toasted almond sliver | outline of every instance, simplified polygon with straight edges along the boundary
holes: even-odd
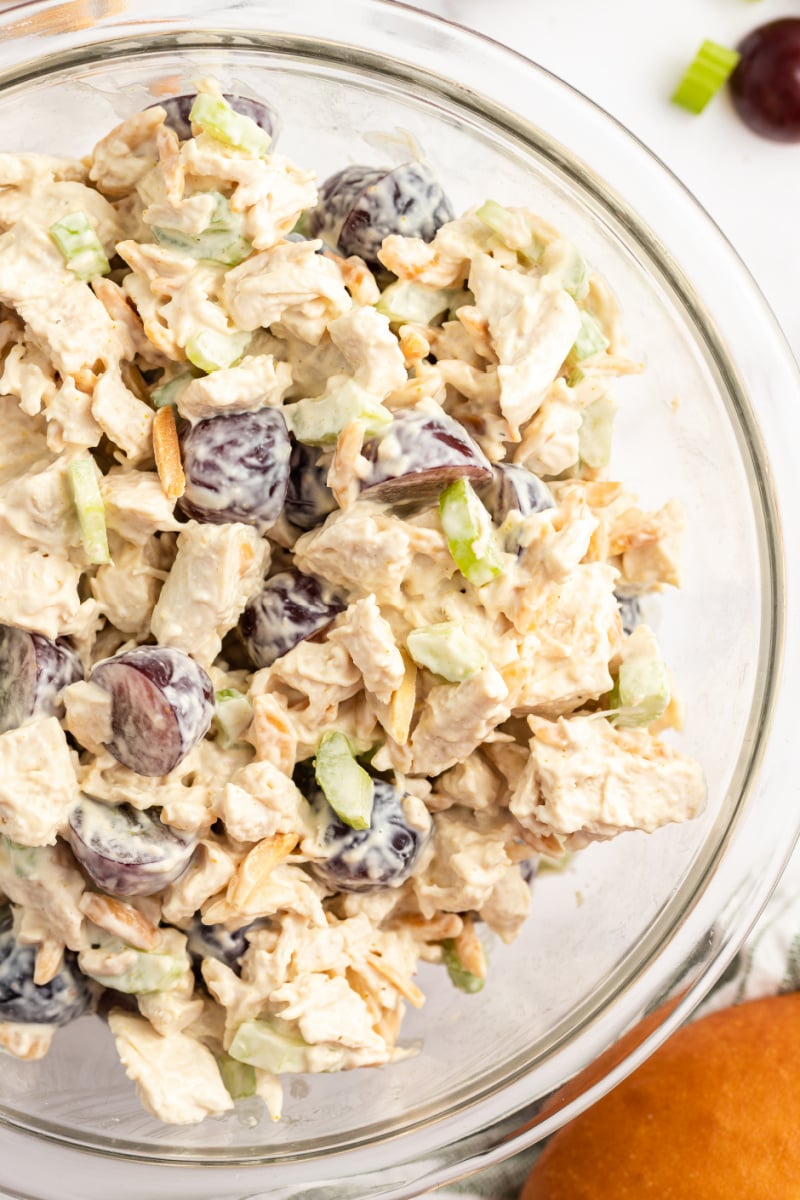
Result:
[[[53,1025],[49,1026],[38,1025],[33,1027],[13,1022],[0,1023],[0,1047],[19,1059],[27,1061],[35,1061],[45,1057],[57,1028]]]
[[[153,423],[153,442],[156,465],[164,492],[169,499],[177,499],[183,495],[185,488],[185,477],[181,461],[180,450],[174,413],[170,406],[164,406],[156,412]]]
[[[166,125],[162,125],[157,131],[156,140],[161,169],[164,180],[168,201],[172,206],[177,208],[183,200],[185,183],[184,171],[180,155],[180,141],[175,131]]]
[[[421,1008],[425,1000],[424,994],[419,987],[412,982],[406,982],[400,977],[393,967],[385,962],[378,955],[370,954],[366,957],[368,964],[385,979],[414,1007]]]
[[[392,695],[389,706],[389,727],[387,731],[399,745],[407,744],[416,702],[416,689],[417,669],[415,663],[403,654],[406,669],[403,681],[397,691]]]
[[[92,922],[136,949],[147,951],[154,949],[158,942],[158,929],[153,925],[135,908],[116,899],[91,892],[85,892],[79,902],[78,907]]]
[[[243,859],[229,883],[226,894],[227,903],[235,910],[244,910],[252,903],[262,885],[267,882],[274,867],[287,858],[299,841],[296,833],[277,833],[259,842]]]
[[[48,938],[39,945],[36,955],[33,979],[35,986],[42,986],[51,982],[59,972],[63,964],[65,945],[59,940]]]
[[[454,940],[454,949],[463,967],[472,975],[482,979],[486,978],[486,961],[484,951],[475,931],[473,920],[468,916],[464,916],[462,932]]]
[[[339,434],[331,465],[327,477],[327,483],[341,509],[347,509],[358,497],[361,485],[357,470],[364,439],[364,427],[361,421],[354,420],[347,423]]]
[[[415,941],[424,942],[437,942],[447,939],[454,939],[460,934],[463,926],[462,918],[457,914],[442,912],[429,919],[416,915],[409,915],[399,919],[398,924],[409,930]]]
[[[173,361],[185,361],[185,355],[179,347],[171,331],[151,318],[143,321],[144,333],[150,343],[158,350]]]

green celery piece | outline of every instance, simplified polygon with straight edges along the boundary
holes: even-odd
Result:
[[[736,67],[741,57],[737,51],[720,45],[707,39],[702,44],[671,97],[672,102],[695,115],[700,114],[711,100],[724,85]]]
[[[444,489],[439,498],[439,511],[449,550],[457,566],[466,579],[478,587],[483,586],[503,572],[504,562],[490,515],[467,480],[460,478]]]
[[[215,208],[208,226],[198,235],[194,236],[166,227],[151,226],[151,230],[156,242],[182,252],[198,260],[217,263],[227,267],[236,266],[250,254],[253,245],[242,235],[243,221],[241,215],[232,211],[228,199],[220,193],[212,193],[215,197]]]
[[[482,647],[466,634],[460,625],[452,621],[420,627],[411,631],[407,639],[408,650],[415,663],[428,669],[451,682],[460,682],[470,677],[486,666],[488,659]]]
[[[190,362],[204,372],[209,373],[234,366],[243,356],[250,342],[252,334],[245,332],[222,333],[210,330],[203,330],[189,338],[185,347],[186,353]]]
[[[74,460],[68,467],[68,476],[80,527],[82,544],[90,562],[97,564],[106,564],[111,562],[108,544],[104,504],[98,482],[99,473],[93,458],[87,457]]]
[[[215,723],[219,733],[218,742],[224,748],[229,748],[240,741],[242,735],[252,721],[253,709],[248,697],[235,688],[219,690],[215,694]]]
[[[542,267],[545,272],[551,272],[559,277],[563,288],[577,301],[583,301],[589,293],[589,275],[588,266],[585,259],[571,243],[562,239],[558,239],[547,246],[542,259]]]
[[[580,460],[592,468],[599,468],[607,466],[611,456],[614,420],[618,405],[609,393],[604,393],[584,409],[581,415],[581,424],[578,431]]]
[[[185,973],[187,966],[187,959],[185,955],[163,954],[146,952],[127,947],[136,955],[136,961],[127,971],[120,975],[104,976],[83,971],[102,985],[127,994],[151,994],[166,991],[175,986]]]
[[[256,1093],[256,1078],[254,1066],[239,1061],[227,1054],[223,1053],[217,1056],[217,1062],[224,1086],[233,1100],[253,1097]]]
[[[533,236],[524,227],[522,219],[508,209],[493,200],[488,200],[475,212],[478,218],[511,249],[520,252],[531,262],[538,262],[545,250],[545,244]]]
[[[574,344],[566,361],[571,365],[589,358],[607,349],[610,344],[597,319],[591,314],[582,310],[580,314],[581,323],[579,331]]]
[[[243,1022],[238,1028],[229,1048],[229,1053],[232,1058],[275,1074],[308,1072],[307,1052],[310,1046],[298,1036],[282,1033],[266,1020],[252,1019]],[[328,1058],[324,1070],[335,1071],[340,1069],[344,1054],[340,1046],[314,1046],[315,1059]]]
[[[305,238],[310,238],[310,210],[301,212],[290,232],[297,234]]]
[[[29,878],[40,872],[46,872],[51,863],[54,848],[48,847],[32,847],[17,843],[4,835],[3,839],[13,872],[18,878]]]
[[[54,222],[49,228],[49,235],[61,253],[69,270],[73,272],[80,280],[86,282],[97,276],[107,274],[110,269],[110,264],[93,226],[85,213],[81,211],[76,211]]]
[[[462,964],[455,949],[455,943],[451,938],[442,943],[443,961],[451,981],[456,988],[468,994],[476,994],[483,989],[485,980],[466,970]]]
[[[263,157],[268,153],[271,142],[271,137],[250,118],[235,111],[223,98],[205,93],[200,93],[196,98],[189,114],[190,122],[218,141],[256,157]]]
[[[186,371],[167,382],[154,389],[150,397],[153,408],[157,410],[168,405],[175,408],[178,398],[195,377],[191,372]]]
[[[389,318],[390,322],[396,324],[413,323],[427,325],[443,314],[451,310],[459,297],[464,297],[461,303],[469,303],[465,292],[459,288],[431,288],[418,283],[397,280],[385,288],[375,306],[377,310]]]
[[[369,392],[353,380],[348,380],[329,394],[318,398],[306,398],[285,406],[281,409],[289,429],[299,441],[312,446],[332,445],[349,422],[357,419],[363,423],[366,437],[372,437],[386,431],[392,422],[392,413],[386,408]]]
[[[315,760],[315,777],[330,806],[343,822],[357,830],[369,829],[373,803],[373,783],[371,777],[356,760],[350,742],[344,734],[337,732],[327,732],[321,739]]]
[[[639,626],[623,645],[623,656],[616,682],[608,697],[608,707],[612,710],[610,718],[618,728],[633,728],[649,725],[664,713],[670,701],[670,688],[667,669],[654,636],[646,626]]]

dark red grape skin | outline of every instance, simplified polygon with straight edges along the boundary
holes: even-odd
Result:
[[[336,500],[326,482],[328,468],[317,463],[320,453],[319,448],[308,446],[292,438],[292,447],[290,461],[290,471],[284,509],[285,515],[290,524],[304,532],[313,529],[322,523],[330,512],[337,508]]]
[[[787,17],[767,23],[752,31],[738,46],[741,58],[729,81],[735,110],[746,125],[758,134],[768,139],[785,142],[800,141],[800,17]]]
[[[64,687],[84,678],[84,669],[78,653],[66,638],[51,639],[40,634],[6,625],[0,625],[0,733],[19,727],[25,721],[34,716],[62,715],[63,709],[59,706],[58,697]]]
[[[632,634],[637,625],[642,622],[641,604],[636,596],[623,596],[615,593],[623,629],[626,635]]]
[[[225,93],[224,98],[235,111],[254,120],[257,125],[268,133],[272,140],[271,148],[273,148],[278,136],[280,122],[276,111],[265,102]],[[166,98],[157,102],[157,106],[163,107],[167,114],[165,124],[174,130],[181,140],[188,140],[192,135],[189,113],[197,97],[196,94],[185,94]]]
[[[147,776],[162,776],[168,774],[206,734],[214,712],[214,690],[207,672],[182,651],[170,647],[142,646],[97,663],[90,680],[111,694],[112,739],[105,746],[120,763],[139,774]]]
[[[317,205],[310,211],[309,230],[312,237],[330,237],[335,234],[339,251],[345,256],[358,255],[371,265],[379,265],[378,252],[385,237],[395,234],[432,240],[440,226],[453,218],[453,209],[436,176],[425,163],[408,162],[391,169],[360,166],[347,167],[328,178],[321,186]]]
[[[284,505],[289,480],[291,447],[284,417],[277,408],[264,408],[257,411],[222,415],[202,420],[184,430],[181,438],[186,487],[179,505],[184,514],[201,522],[218,524],[239,522],[255,526],[263,534],[278,520]]]
[[[328,627],[338,614],[347,606],[328,584],[314,576],[291,570],[278,574],[267,580],[260,593],[249,602],[242,615],[239,627],[245,647],[252,662],[258,668],[268,667],[300,642]]]
[[[197,842],[190,835],[173,830],[164,824],[154,810],[139,811],[127,804],[112,805],[83,796],[70,813],[68,838],[75,856],[95,884],[104,892],[119,897],[153,895],[173,882],[187,869]]]
[[[522,465],[501,463],[494,466],[492,483],[478,490],[483,502],[497,524],[501,524],[511,511],[517,511],[524,517],[554,507],[554,500],[548,487],[539,477]]]
[[[408,411],[396,413],[392,424],[386,434],[367,443],[362,453],[372,466],[362,485],[362,492],[366,497],[392,503],[433,499],[448,483],[464,477],[476,485],[492,482],[492,469],[482,451],[459,423],[445,413]]]
[[[71,951],[65,951],[63,964],[57,975],[48,984],[36,985],[33,980],[37,949],[32,945],[19,945],[13,931],[13,918],[10,908],[5,908],[0,913],[0,1021],[64,1026],[82,1015],[91,1008],[91,993],[88,983],[78,968],[76,955]]]

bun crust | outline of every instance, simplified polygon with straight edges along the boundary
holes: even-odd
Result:
[[[631,1076],[552,1138],[530,1174],[519,1200],[797,1200],[800,1195],[800,993],[750,1002],[712,1014],[680,1029]]]

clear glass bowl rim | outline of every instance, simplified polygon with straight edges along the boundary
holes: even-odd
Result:
[[[424,1140],[412,1133],[325,1159],[325,1196],[410,1197],[495,1162],[542,1138],[598,1098],[654,1050],[690,1012],[730,961],[777,881],[800,830],[800,816],[787,822],[766,785],[790,778],[792,733],[788,703],[778,699],[800,675],[798,636],[784,618],[800,572],[800,491],[790,459],[792,408],[800,412],[800,385],[796,365],[757,287],[722,234],[679,181],[644,146],[592,102],[542,68],[485,37],[390,0],[304,0],[289,7],[278,0],[196,0],[189,10],[186,0],[127,0],[97,0],[91,6],[84,0],[31,0],[0,12],[0,88],[61,66],[61,58],[110,54],[112,40],[123,49],[187,34],[186,46],[198,46],[198,35],[234,34],[245,39],[256,27],[271,47],[308,53],[315,48],[375,72],[376,56],[383,60],[383,74],[404,82],[435,83],[447,98],[509,121],[517,134],[532,136],[534,86],[558,99],[548,115],[548,137],[537,130],[537,146],[548,142],[554,160],[623,220],[632,237],[658,259],[723,370],[742,435],[753,460],[767,543],[762,549],[768,595],[764,686],[739,813],[725,844],[752,837],[755,799],[770,828],[783,834],[758,860],[757,878],[750,877],[744,890],[721,863],[680,930],[670,930],[673,951],[683,946],[685,959],[722,916],[721,933],[712,961],[658,1028],[608,1074],[549,1120],[526,1128],[525,1080],[516,1081],[501,1100],[494,1096],[453,1117],[433,1123]],[[615,1028],[597,1029],[584,1065],[662,997],[664,980],[645,970],[635,982]],[[771,372],[769,381],[729,351],[742,331],[762,339]],[[300,1164],[281,1164],[281,1196],[317,1196],[316,1177]],[[672,246],[683,241],[699,245],[706,239],[706,257],[700,270],[693,260],[694,288],[682,273]],[[261,1178],[264,1159],[247,1170],[247,1181],[223,1196],[253,1195],[258,1186],[278,1182],[274,1166]],[[21,1134],[4,1120],[3,1141],[30,1149],[29,1132],[63,1152],[66,1142],[36,1130]],[[739,317],[724,303],[726,290],[736,283],[746,296],[746,316]],[[747,395],[770,396],[770,406],[756,424]],[[138,1161],[166,1165],[167,1161],[143,1145]],[[460,78],[481,78],[480,95],[454,81]],[[197,1172],[173,1163],[172,1180],[177,1169],[198,1186]],[[577,112],[588,130],[577,138],[571,121]],[[83,13],[83,24],[66,30],[64,20]],[[121,1159],[110,1144],[98,1157]],[[658,201],[659,183],[671,202]],[[220,1166],[219,1159],[206,1159],[202,1166]],[[315,35],[296,34],[299,23]],[[449,79],[436,68],[446,61]]]

